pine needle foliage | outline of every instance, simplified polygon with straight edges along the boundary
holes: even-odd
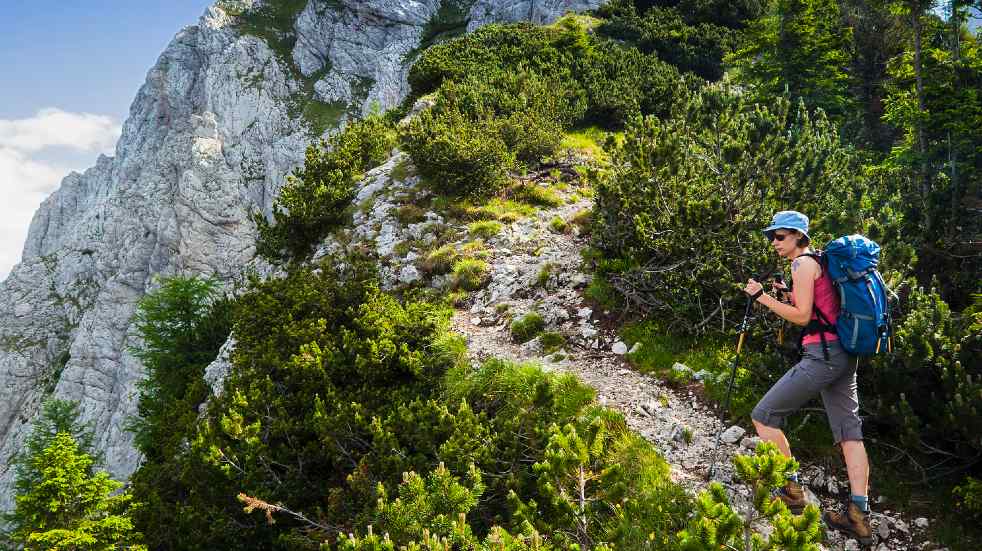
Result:
[[[124,485],[111,479],[107,472],[94,470],[92,457],[83,451],[69,432],[58,432],[49,441],[46,447],[29,458],[30,470],[38,475],[29,487],[24,488],[15,497],[15,510],[7,517],[11,525],[10,540],[28,551],[58,549],[88,551],[112,549],[119,545],[138,551],[147,549],[141,543],[142,535],[134,529],[131,513],[135,505],[131,503],[132,496],[127,493],[112,495]]]
[[[737,475],[751,490],[751,503],[741,511],[733,506],[725,488],[715,481],[697,497],[696,515],[685,530],[679,534],[680,548],[686,551],[714,551],[724,548],[746,551],[778,550],[787,551],[817,551],[824,534],[817,506],[808,505],[802,515],[792,515],[782,501],[772,495],[772,490],[785,485],[788,474],[798,469],[798,462],[782,455],[772,443],[764,442],[757,446],[754,455],[737,455],[732,459]],[[766,521],[774,528],[768,538],[754,531],[753,525]]]
[[[321,240],[346,220],[346,211],[355,195],[355,184],[367,170],[379,165],[388,157],[395,144],[395,134],[389,121],[381,116],[373,115],[349,125],[340,133],[307,148],[304,165],[294,170],[272,205],[272,221],[261,212],[254,212],[252,218],[258,229],[257,253],[269,260],[281,262],[306,259]]]

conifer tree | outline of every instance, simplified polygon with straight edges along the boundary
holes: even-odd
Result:
[[[111,479],[105,471],[94,472],[92,458],[84,452],[69,432],[58,432],[43,450],[31,456],[29,460],[30,468],[37,476],[30,487],[16,496],[16,509],[7,519],[13,527],[9,535],[11,541],[28,551],[41,550],[105,551],[118,549],[145,550],[145,546],[139,544],[142,535],[135,531],[130,515],[133,505],[129,494],[112,495],[123,484]]]
[[[729,57],[738,70],[740,79],[755,86],[755,92],[761,99],[788,94],[792,100],[803,99],[809,108],[822,108],[834,121],[842,121],[851,109],[853,102],[849,93],[850,77],[844,70],[849,61],[848,50],[850,31],[841,25],[841,14],[838,2],[831,0],[778,0],[769,14],[755,21],[748,29],[749,39],[744,47]]]

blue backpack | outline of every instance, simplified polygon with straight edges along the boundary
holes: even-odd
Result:
[[[826,358],[828,354],[823,331],[834,330],[842,347],[851,355],[862,356],[877,354],[883,349],[892,350],[892,322],[888,301],[889,290],[877,268],[879,260],[880,246],[862,235],[849,235],[830,241],[822,252],[808,255],[816,258],[831,279],[834,287],[839,291],[840,311],[834,326],[830,325],[827,317],[816,307],[815,311],[820,323],[809,323],[802,334],[821,332]]]

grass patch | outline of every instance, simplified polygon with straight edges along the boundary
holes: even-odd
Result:
[[[476,221],[468,225],[469,234],[473,237],[488,239],[497,235],[502,231],[503,225],[499,222],[491,220]]]
[[[566,337],[561,333],[553,331],[543,332],[540,336],[540,342],[542,346],[544,354],[549,355],[561,349],[566,343]]]
[[[555,267],[555,263],[547,262],[542,265],[537,275],[535,284],[537,287],[546,288],[549,280]]]
[[[523,183],[514,187],[510,192],[513,199],[520,202],[540,207],[546,207],[553,208],[558,207],[564,204],[564,200],[555,191],[550,188],[531,183]]]
[[[560,149],[571,150],[580,153],[600,162],[607,162],[609,158],[603,146],[609,134],[601,128],[596,126],[591,126],[585,128],[573,130],[569,132],[565,133],[560,145]]]
[[[567,222],[557,215],[550,220],[549,227],[550,230],[556,233],[566,233],[568,226]]]
[[[399,207],[396,211],[395,215],[397,220],[404,225],[412,224],[422,222],[426,220],[426,210],[416,205],[411,203]]]
[[[455,246],[449,244],[440,247],[432,251],[424,258],[418,267],[425,273],[431,275],[440,275],[448,273],[452,270],[454,262],[461,257]]]
[[[489,267],[486,261],[474,258],[465,258],[454,262],[452,270],[454,287],[468,291],[475,291],[484,287],[489,282]]]
[[[570,219],[570,223],[578,227],[581,233],[582,234],[589,233],[592,221],[592,209],[583,209],[576,212]]]
[[[513,321],[510,326],[510,331],[513,341],[517,343],[524,343],[530,341],[543,332],[545,325],[544,319],[537,312],[531,312]]]

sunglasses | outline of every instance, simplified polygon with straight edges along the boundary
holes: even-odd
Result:
[[[776,240],[780,242],[784,240],[786,238],[792,235],[791,233],[787,233],[781,234],[775,232],[771,234],[772,240]]]

